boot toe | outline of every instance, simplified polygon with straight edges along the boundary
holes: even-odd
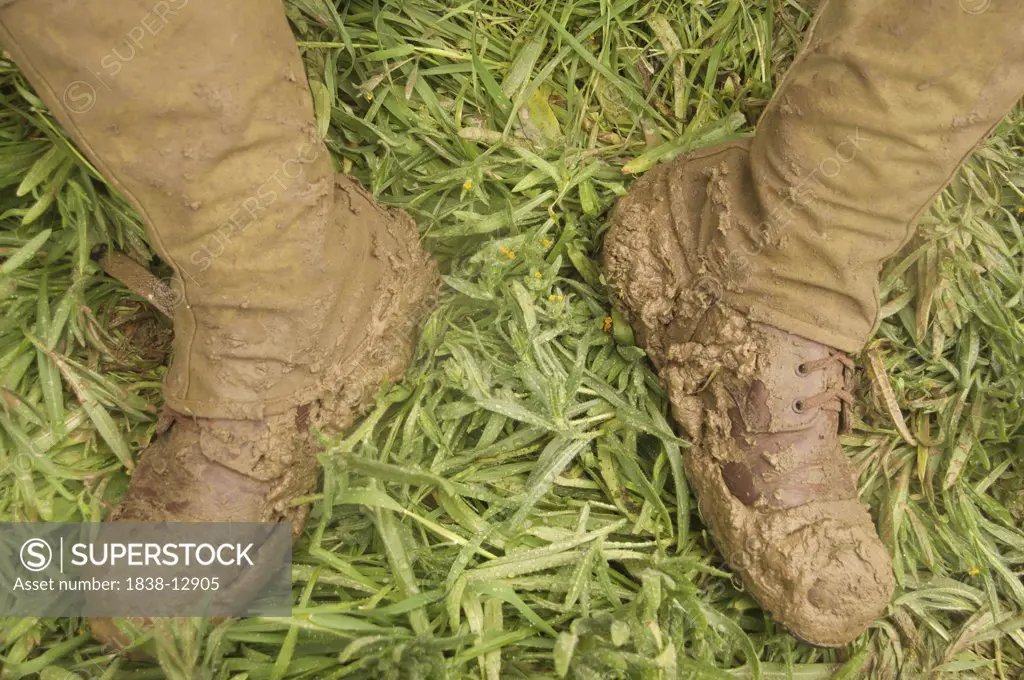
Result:
[[[886,610],[894,589],[890,557],[870,525],[837,526],[838,522],[828,521],[808,528],[782,543],[775,555],[784,561],[781,587],[776,598],[764,597],[766,607],[796,636],[809,643],[826,647],[843,646],[853,641]]]

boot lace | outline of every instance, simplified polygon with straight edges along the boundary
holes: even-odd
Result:
[[[839,363],[842,379],[841,384],[832,386],[824,391],[806,398],[798,399],[793,403],[793,407],[796,412],[800,413],[817,408],[827,408],[837,404],[838,408],[829,408],[840,411],[841,417],[841,431],[845,432],[849,431],[852,418],[850,411],[854,399],[850,386],[850,380],[856,364],[843,352],[833,349],[827,357],[802,363],[796,369],[801,376],[817,371],[825,370]]]

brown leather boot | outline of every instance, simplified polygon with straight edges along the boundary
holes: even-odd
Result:
[[[746,317],[719,301],[721,289],[731,284],[721,276],[737,263],[714,247],[713,231],[734,226],[707,219],[716,200],[715,182],[728,174],[729,159],[743,158],[745,145],[735,144],[709,150],[655,169],[638,181],[616,208],[604,249],[605,269],[617,305],[627,314],[665,383],[676,418],[694,443],[684,456],[688,478],[698,498],[700,512],[729,564],[768,612],[795,635],[816,645],[837,646],[850,642],[884,611],[894,587],[889,556],[877,535],[866,506],[858,500],[855,469],[843,454],[838,438],[842,418],[851,399],[846,380],[853,363],[841,352]]]

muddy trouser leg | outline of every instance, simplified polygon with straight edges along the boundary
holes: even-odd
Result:
[[[370,262],[368,237],[335,208],[335,180],[329,155],[317,132],[304,70],[280,0],[144,0],[17,0],[0,7],[0,39],[53,113],[96,167],[134,204],[146,221],[154,248],[174,269],[182,300],[174,310],[175,341],[172,362],[165,379],[165,400],[173,410],[205,418],[259,419],[310,401],[323,392],[325,371],[348,351],[361,324],[358,286]]]
[[[173,307],[175,337],[172,361],[164,381],[169,427],[139,454],[126,493],[105,519],[116,522],[290,522],[294,537],[302,531],[309,505],[301,502],[317,489],[320,447],[309,429],[345,429],[366,408],[381,381],[398,376],[408,363],[419,319],[429,308],[438,277],[434,266],[419,244],[416,226],[406,214],[379,206],[352,178],[336,176],[327,150],[318,133],[303,67],[280,0],[0,0],[0,40],[54,115],[93,164],[142,214],[157,253],[173,267],[180,300]],[[121,647],[131,641],[108,617],[89,618],[94,637]],[[243,608],[249,593],[245,578],[221,586],[226,599]],[[122,610],[106,601],[103,611]]]
[[[724,300],[760,321],[846,351],[858,351],[870,336],[879,318],[878,278],[881,264],[911,238],[916,220],[964,160],[1024,93],[1024,3],[1012,0],[827,0],[819,11],[807,41],[763,115],[749,149],[749,164],[728,174],[721,205],[735,204],[730,229],[725,230],[724,250],[745,276],[724,291]]]

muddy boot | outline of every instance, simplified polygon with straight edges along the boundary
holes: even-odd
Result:
[[[855,471],[839,445],[840,419],[850,398],[845,381],[852,363],[842,352],[766,324],[755,322],[721,301],[721,289],[706,276],[707,265],[690,270],[687,252],[698,252],[695,239],[708,192],[707,175],[721,166],[720,153],[655,168],[635,184],[616,208],[613,227],[605,244],[605,270],[614,292],[614,300],[627,314],[667,388],[675,418],[693,442],[684,459],[688,479],[697,497],[700,513],[730,566],[738,572],[750,593],[783,625],[804,640],[821,645],[845,645],[883,612],[893,590],[890,562],[865,505],[858,500]]]
[[[280,0],[222,0],[212,3],[165,0],[154,4],[127,0],[18,0],[0,3],[0,40],[53,113],[91,161],[137,208],[145,218],[153,246],[175,271],[174,348],[163,386],[170,425],[141,456],[125,497],[110,519],[140,521],[289,521],[300,532],[307,508],[293,501],[314,491],[319,471],[310,426],[336,431],[349,426],[384,379],[399,376],[410,359],[418,321],[428,311],[439,281],[436,267],[420,246],[417,230],[407,214],[382,208],[352,179],[335,176],[328,152],[318,135],[303,67]],[[100,640],[123,642],[109,620],[91,622]]]
[[[753,140],[728,143],[683,157],[649,172],[616,207],[605,245],[605,270],[614,301],[629,317],[667,388],[675,417],[694,443],[686,454],[686,469],[702,515],[726,559],[764,608],[798,637],[821,646],[840,646],[853,640],[885,610],[894,587],[889,558],[857,493],[855,470],[842,453],[837,434],[848,421],[850,359],[844,353],[860,351],[878,320],[877,278],[882,263],[909,239],[917,218],[959,165],[1024,91],[1024,4],[997,2],[974,14],[955,1],[924,6],[910,0],[825,0],[803,48],[762,118]]]

